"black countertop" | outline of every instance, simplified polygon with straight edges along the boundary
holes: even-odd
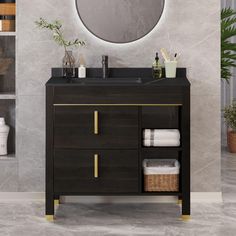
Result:
[[[132,86],[132,87],[136,86],[140,87],[141,86],[166,86],[164,87],[174,86],[183,87],[190,86],[190,82],[188,80],[186,76],[186,68],[177,68],[177,78],[166,79],[168,78],[154,79],[152,77],[152,68],[110,68],[109,70],[110,74],[108,75],[112,78],[103,79],[101,75],[102,72],[100,68],[87,68],[86,73],[88,78],[84,79],[76,78],[69,79],[62,77],[62,68],[52,68],[52,76],[45,85],[48,86],[87,86],[91,87],[110,86],[116,86],[120,87],[127,86],[127,87]],[[165,77],[165,73],[163,69],[163,74]]]

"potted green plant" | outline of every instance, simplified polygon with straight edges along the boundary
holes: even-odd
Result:
[[[230,8],[226,8],[222,9],[221,14],[221,78],[226,80],[228,82],[232,75],[231,71],[230,71],[232,67],[236,67],[235,60],[236,62],[236,43],[230,41],[232,38],[236,36],[236,30],[235,26],[236,20],[236,11],[229,7]]]
[[[225,106],[224,113],[224,117],[228,127],[227,134],[227,141],[228,147],[230,152],[235,153],[236,153],[236,102],[233,102],[233,104],[226,107]]]
[[[236,21],[236,11],[230,7],[228,8],[223,8],[221,12],[221,78],[226,80],[228,82],[232,75],[231,68],[236,66],[235,62],[236,60],[236,43],[232,42],[231,39],[236,36],[236,29],[235,25]],[[224,115],[226,122],[228,126],[227,135],[227,140],[229,151],[235,153],[236,151],[236,105],[234,102],[232,105],[228,106],[224,109]]]
[[[76,47],[84,46],[85,42],[77,38],[74,40],[70,41],[65,39],[63,34],[62,27],[62,23],[58,20],[53,21],[48,23],[45,19],[41,18],[37,21],[35,21],[35,24],[41,29],[46,29],[50,30],[53,34],[53,38],[54,40],[58,45],[63,47],[65,51],[65,54],[63,60],[63,73],[65,77],[74,77],[75,73],[75,60],[72,54],[72,50],[68,50],[69,48]]]

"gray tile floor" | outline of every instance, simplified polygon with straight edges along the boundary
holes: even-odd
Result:
[[[156,236],[160,235],[167,236],[201,236],[217,235],[232,236],[236,236],[236,230],[236,154],[228,154],[223,147],[222,154],[222,183],[224,202],[223,204],[192,204],[192,220],[188,222],[183,222],[179,219],[180,213],[180,207],[174,204],[78,204],[62,204],[57,210],[57,220],[53,223],[46,222],[44,218],[44,202],[22,203],[0,203],[0,236],[14,236],[18,235],[23,236],[73,236],[77,235],[81,236],[126,235],[140,235],[144,236],[151,235]]]

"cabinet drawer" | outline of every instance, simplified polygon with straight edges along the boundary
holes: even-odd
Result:
[[[58,104],[74,104],[78,103],[87,104],[126,104],[172,104],[176,104],[183,103],[183,94],[184,88],[180,86],[159,86],[155,82],[152,87],[151,83],[150,86],[86,86],[73,86],[74,84],[70,86],[54,86],[53,103]],[[161,82],[170,81],[174,81],[172,80],[164,80]]]
[[[110,193],[133,193],[138,192],[138,151],[132,150],[84,150],[63,150],[59,149],[54,151],[54,192],[71,193],[91,193],[96,194],[109,192]],[[97,163],[96,160],[96,153],[97,155]],[[97,177],[94,175],[97,174]]]
[[[60,148],[77,148],[86,149],[95,148],[99,149],[106,148],[116,149],[121,148],[133,149],[138,147],[138,107],[101,107],[91,106],[87,107],[79,106],[56,106],[54,112],[54,146]]]

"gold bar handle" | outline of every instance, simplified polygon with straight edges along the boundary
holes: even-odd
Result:
[[[98,126],[99,120],[98,122],[99,116],[99,115],[98,111],[94,111],[94,134],[97,135],[98,135],[99,131],[98,132],[99,128]]]
[[[94,157],[94,178],[98,178],[98,154],[95,154]]]

